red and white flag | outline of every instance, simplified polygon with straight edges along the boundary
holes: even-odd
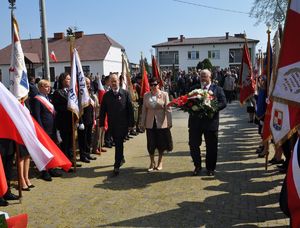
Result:
[[[300,48],[299,37],[294,32],[298,30],[300,21],[300,0],[291,0],[287,13],[286,21],[278,64],[277,74],[272,95],[273,100],[279,103],[276,108],[275,102],[273,105],[270,125],[273,137],[276,144],[281,144],[295,132],[300,125]]]
[[[106,92],[102,83],[101,78],[100,76],[98,79],[98,96],[99,106],[102,102],[102,100],[105,93]]]
[[[255,82],[253,78],[253,74],[252,65],[250,60],[250,56],[248,47],[246,41],[243,48],[243,53],[241,67],[241,71],[239,80],[240,92],[240,103],[243,104],[245,103],[247,99],[253,95],[255,90]]]
[[[80,59],[77,51],[74,47],[73,56],[71,74],[71,80],[68,97],[68,109],[71,111],[79,118],[83,113],[84,108],[88,106],[90,103],[90,98],[89,93],[87,89],[85,78]]]
[[[6,179],[6,177],[3,166],[1,155],[0,156],[0,199],[7,191],[8,187]]]
[[[28,151],[36,165],[39,170],[43,170],[57,167],[61,167],[65,170],[67,170],[71,167],[71,163],[66,157],[63,153],[34,119],[30,114],[28,109],[21,104],[6,88],[1,82],[0,85],[0,132],[0,138],[4,138],[13,140],[19,144],[25,145]]]
[[[24,54],[21,45],[19,33],[19,30],[17,22],[14,16],[12,16],[12,27],[13,25],[12,32],[13,32],[12,37],[12,45],[11,62],[9,70],[10,78],[10,91],[15,95],[18,100],[27,96],[29,91],[29,84],[27,75],[27,71],[24,58]]]
[[[289,163],[288,170],[286,178],[287,182],[287,191],[288,205],[289,211],[291,215],[291,227],[300,227],[300,150],[299,137],[294,147],[293,153]]]
[[[51,50],[50,57],[54,62],[57,62],[57,58],[53,50],[52,52]]]

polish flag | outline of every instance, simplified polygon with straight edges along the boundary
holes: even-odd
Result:
[[[66,157],[63,153],[40,126],[31,116],[27,108],[22,105],[6,88],[1,82],[0,84],[0,131],[0,138],[4,138],[13,140],[19,144],[25,145],[28,151],[36,165],[39,170],[43,170],[58,167],[62,167],[65,171],[69,170],[72,164]]]
[[[300,48],[299,37],[295,35],[295,31],[299,30],[300,16],[300,0],[291,0],[287,13],[286,21],[278,64],[277,74],[272,95],[273,100],[278,101],[277,107],[273,103],[270,125],[273,137],[276,144],[280,145],[294,133],[300,125]]]
[[[6,180],[6,178],[3,166],[1,155],[0,156],[0,198],[6,193],[8,188]]]
[[[101,78],[100,76],[98,79],[98,96],[99,106],[102,102],[102,100],[105,93],[106,92],[102,83]]]
[[[57,59],[55,54],[53,50],[52,52],[51,50],[50,57],[54,62],[57,62]]]

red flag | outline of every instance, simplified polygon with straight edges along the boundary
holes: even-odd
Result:
[[[156,61],[155,57],[152,54],[152,76],[157,78],[158,83],[159,82],[160,87],[161,89],[164,85],[163,81],[160,75]]]
[[[8,228],[26,228],[28,223],[28,215],[26,214],[21,214],[16,216],[10,217],[6,220],[6,221]]]
[[[299,138],[298,138],[293,151],[292,156],[289,162],[287,176],[286,175],[287,187],[287,191],[288,205],[289,211],[291,215],[291,227],[300,227],[300,166],[300,159],[299,161],[300,155],[300,149]]]
[[[13,140],[18,143],[26,146],[30,154],[38,169],[40,170],[58,167],[62,167],[66,171],[71,167],[71,163],[57,146],[51,139],[48,135],[30,115],[28,110],[18,102],[18,100],[0,83],[0,130],[0,138],[4,138]]]
[[[252,65],[250,60],[250,56],[248,47],[246,41],[243,48],[243,54],[241,67],[241,71],[239,79],[240,93],[240,103],[243,104],[245,103],[247,99],[253,95],[255,90],[255,82],[253,78],[253,74]]]
[[[149,92],[150,91],[150,87],[149,84],[147,71],[146,71],[144,62],[142,59],[142,80],[141,84],[142,82],[141,88],[140,97],[143,97],[145,93]]]
[[[57,62],[57,59],[55,54],[53,50],[52,52],[51,50],[50,57],[54,62]]]
[[[2,162],[1,154],[0,156],[0,197],[2,197],[7,191],[8,186],[7,185],[6,178]]]
[[[291,0],[288,8],[285,27],[283,37],[277,71],[272,97],[274,101],[278,101],[278,107],[274,108],[274,102],[272,111],[271,124],[270,122],[273,138],[276,144],[281,144],[295,132],[300,125],[300,82],[299,76],[300,72],[300,45],[298,37],[295,35],[295,31],[299,30],[300,16],[300,0]],[[272,129],[272,122],[274,127]]]

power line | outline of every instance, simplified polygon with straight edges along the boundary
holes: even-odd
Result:
[[[206,8],[222,11],[234,13],[236,13],[250,15],[248,12],[239,11],[235,10],[227,9],[216,7],[206,5],[202,4],[189,2],[180,0],[171,0],[173,1],[182,3],[192,5],[201,7]]]

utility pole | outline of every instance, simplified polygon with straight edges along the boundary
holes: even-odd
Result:
[[[39,1],[40,5],[40,14],[41,32],[42,42],[43,50],[42,48],[43,62],[43,74],[44,72],[43,78],[44,78],[50,81],[50,76],[49,61],[48,40],[47,35],[46,24],[45,5],[45,0],[41,0]]]

